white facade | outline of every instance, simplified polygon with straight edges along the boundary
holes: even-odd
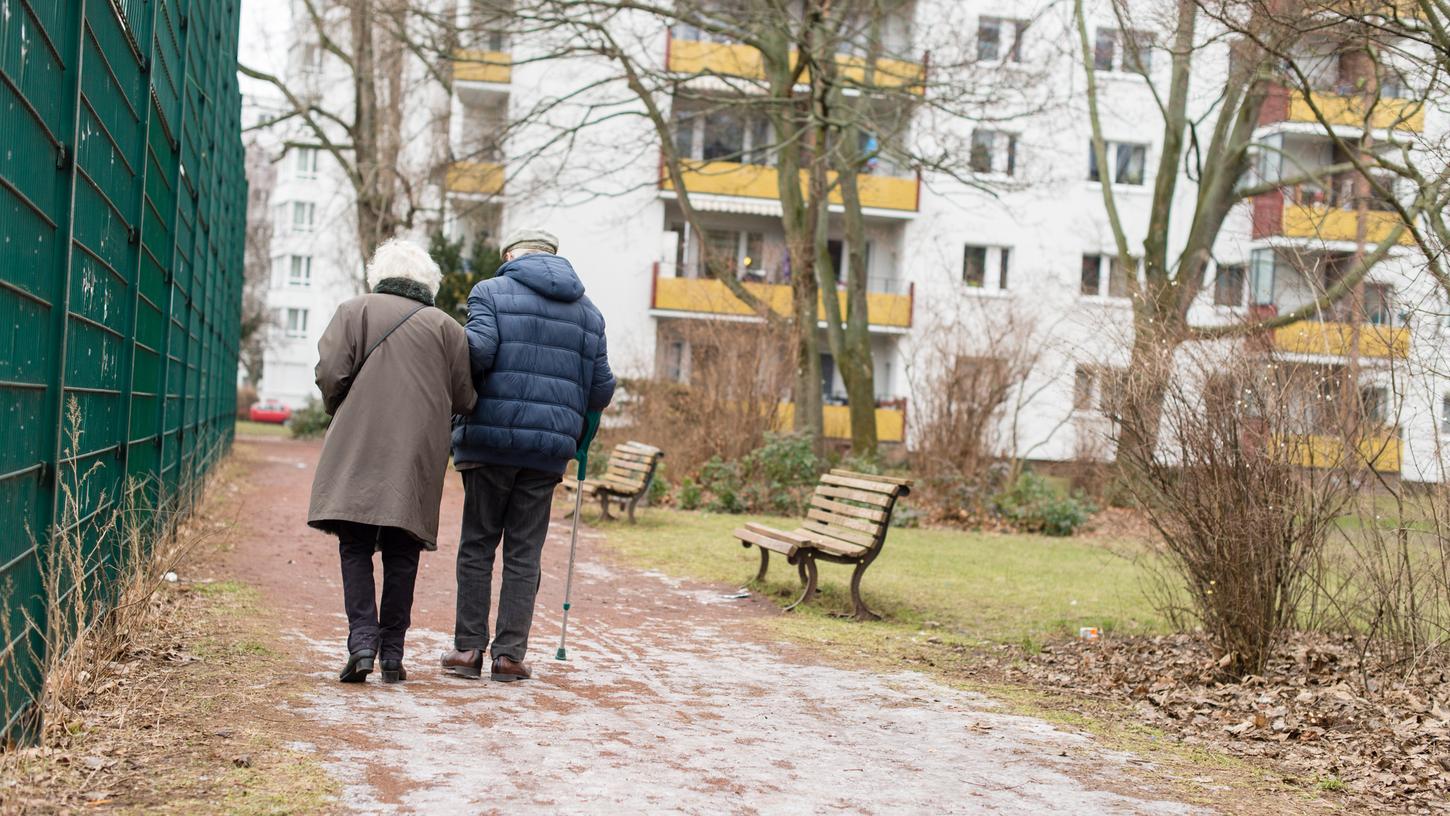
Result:
[[[983,119],[920,116],[909,137],[922,148],[972,145],[974,130],[990,158],[975,187],[932,173],[911,182],[916,198],[911,207],[867,207],[871,290],[908,305],[910,324],[873,326],[877,393],[886,407],[905,403],[907,437],[929,347],[939,334],[1010,318],[1028,329],[1042,356],[1017,397],[1023,402],[1008,433],[1018,455],[1056,461],[1096,455],[1104,422],[1095,402],[1103,377],[1127,364],[1132,318],[1098,181],[1089,179],[1090,129],[1070,7],[920,0],[891,33],[909,55],[955,44],[977,60],[970,80],[1002,91],[1002,107]],[[544,59],[557,46],[539,35],[511,39],[501,34],[482,44],[478,68],[458,74],[449,109],[450,156],[462,163],[438,191],[443,225],[455,239],[537,225],[554,231],[608,322],[611,358],[622,374],[687,377],[689,351],[676,346],[670,327],[703,316],[661,296],[675,281],[700,279],[698,241],[682,223],[674,193],[660,183],[660,148],[649,123],[639,116],[601,116],[560,147],[557,132],[595,111],[637,111],[603,59]],[[267,368],[262,394],[297,404],[310,393],[316,340],[336,303],[360,290],[360,259],[347,256],[352,237],[348,195],[323,156],[316,179],[292,170],[297,157],[289,156],[272,201],[283,209],[276,240],[275,307],[307,310],[306,328],[295,325]],[[1445,376],[1440,321],[1425,311],[1441,301],[1408,247],[1374,268],[1368,282],[1385,286],[1384,329],[1409,333],[1409,353],[1360,360],[1360,385],[1384,384],[1394,397],[1386,418],[1401,440],[1400,474],[1415,481],[1440,479],[1440,433],[1450,430],[1450,382]],[[1292,236],[1292,228],[1259,225],[1252,202],[1232,211],[1214,253],[1211,276],[1224,267],[1224,286],[1208,285],[1190,314],[1192,324],[1238,321],[1276,307],[1281,313],[1311,300],[1325,280],[1307,283],[1275,254],[1298,259],[1353,252],[1354,243]],[[1126,64],[1120,36],[1116,48],[1099,52],[1102,118],[1117,201],[1132,247],[1145,238],[1163,127],[1148,82]],[[779,204],[768,196],[726,194],[691,188],[691,197],[720,248],[733,246],[737,272],[766,284],[781,282]],[[1307,167],[1328,165],[1327,138],[1287,115],[1266,118],[1256,137]],[[1227,70],[1228,46],[1220,41],[1196,55],[1191,109],[1197,117],[1215,104],[1215,78]],[[621,39],[642,63],[664,71],[674,45],[664,28],[649,20]],[[713,149],[749,153],[752,125],[733,135],[699,126],[681,146],[695,159],[709,160]],[[1169,247],[1183,245],[1197,187],[1180,177]],[[546,99],[556,99],[595,83],[599,85],[522,129],[508,128]],[[1434,109],[1425,112],[1422,133],[1386,130],[1376,139],[1435,138],[1447,125]],[[317,206],[315,231],[286,231],[297,203]],[[1106,4],[1097,4],[1089,31],[1094,40],[1119,26]],[[1167,85],[1167,54],[1157,49],[1147,71],[1161,88]],[[312,257],[310,286],[297,285],[296,257]],[[1301,354],[1305,362],[1344,365],[1342,355]],[[838,375],[822,386],[830,397],[844,394]],[[880,175],[915,175],[883,166]],[[1089,256],[1103,256],[1095,277]],[[674,43],[699,34],[675,32]]]

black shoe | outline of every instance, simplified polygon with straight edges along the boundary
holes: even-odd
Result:
[[[383,659],[381,663],[382,682],[390,684],[407,680],[407,673],[403,665],[401,660]]]
[[[370,649],[363,649],[350,654],[346,665],[339,676],[340,681],[346,683],[360,683],[365,681],[368,674],[372,671],[374,664],[375,651]]]

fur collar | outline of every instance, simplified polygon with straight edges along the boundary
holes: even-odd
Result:
[[[378,282],[373,288],[373,293],[396,295],[422,303],[428,306],[434,306],[434,297],[427,287],[423,284],[407,278],[397,277],[389,277]]]

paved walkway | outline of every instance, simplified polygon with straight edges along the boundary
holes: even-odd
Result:
[[[509,685],[444,676],[436,666],[437,654],[449,644],[453,610],[453,553],[458,533],[462,488],[452,475],[444,499],[440,551],[424,555],[409,642],[410,681],[400,685],[336,683],[346,633],[334,541],[305,527],[308,491],[320,444],[244,439],[236,447],[246,472],[241,483],[243,530],[228,566],[237,577],[257,586],[283,622],[285,643],[307,692],[290,707],[312,726],[296,736],[296,746],[317,753],[343,784],[343,811],[361,813],[820,813],[1163,814],[1192,812],[1182,804],[1159,800],[1136,783],[1127,757],[1033,719],[1000,713],[988,699],[948,688],[914,672],[880,673],[823,666],[801,649],[750,639],[749,616],[775,613],[763,605],[726,600],[722,588],[699,587],[609,563],[593,533],[582,540],[568,662],[553,661],[568,540],[568,526],[557,522],[551,531],[531,654],[536,680]]]

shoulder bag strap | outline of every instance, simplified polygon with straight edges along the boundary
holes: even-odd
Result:
[[[352,379],[355,382],[367,360],[376,349],[397,330],[415,315],[428,306],[424,304],[420,304],[407,314],[377,340],[367,349],[362,358],[354,368]]]

